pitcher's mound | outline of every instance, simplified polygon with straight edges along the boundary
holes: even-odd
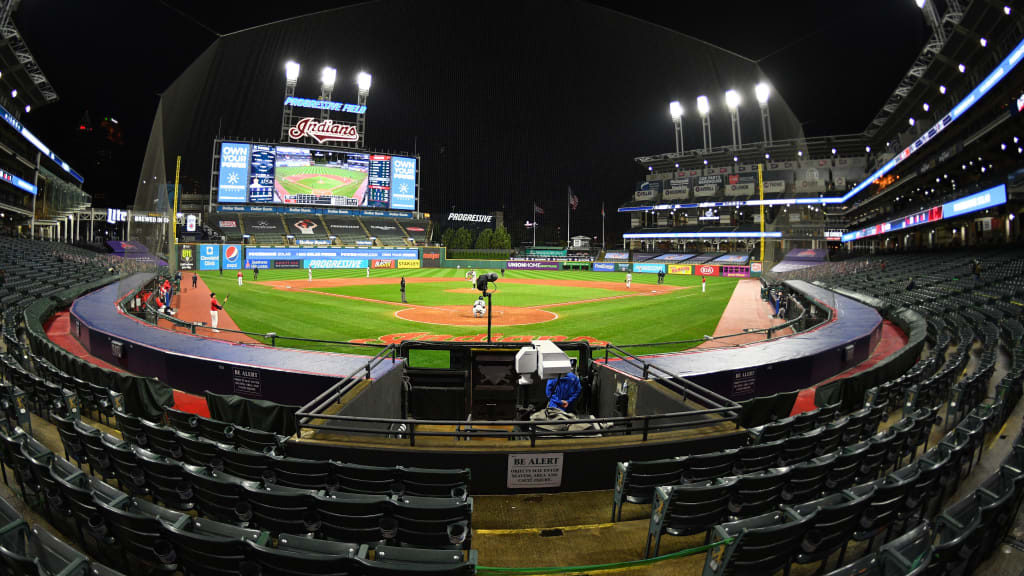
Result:
[[[487,317],[474,317],[470,305],[460,306],[413,307],[394,312],[396,317],[411,321],[433,324],[455,326],[487,326]],[[495,306],[492,311],[492,326],[515,326],[547,322],[559,318],[556,313],[540,309],[530,308]]]

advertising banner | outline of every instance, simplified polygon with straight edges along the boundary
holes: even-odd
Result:
[[[657,273],[664,272],[666,268],[664,264],[638,263],[633,263],[633,271],[639,273]]]
[[[605,255],[607,259],[622,260],[629,260],[629,252],[619,252],[607,251]]]
[[[797,180],[795,183],[795,191],[801,193],[825,193],[825,182],[822,180]]]
[[[220,266],[220,245],[212,244],[204,244],[199,247],[200,252],[199,261],[199,270],[217,270]]]
[[[322,259],[311,259],[303,261],[303,268],[322,269],[363,269],[367,267],[369,260],[349,259],[324,258]]]
[[[275,260],[269,262],[274,269],[300,269],[304,268],[304,262],[301,260]]]
[[[637,190],[634,195],[634,199],[640,201],[653,200],[657,197],[658,193],[657,191],[651,190]]]
[[[377,269],[391,269],[395,268],[395,260],[372,260],[372,268]]]
[[[720,268],[720,276],[725,277],[749,277],[750,273],[749,267],[745,266],[724,266]]]
[[[195,246],[188,244],[179,245],[179,269],[184,270],[195,270]]]
[[[244,143],[222,142],[220,152],[220,164],[218,180],[218,203],[243,203],[247,201],[247,191],[250,144]]]
[[[276,147],[263,144],[252,144],[248,197],[250,202],[272,202],[274,189],[274,170],[276,155]]]
[[[756,190],[756,185],[753,183],[740,183],[736,184],[729,184],[725,186],[725,196],[749,196],[754,194]]]
[[[670,264],[668,267],[668,274],[684,274],[689,275],[693,273],[691,265],[685,265]]]
[[[376,260],[418,259],[419,255],[418,251],[414,249],[348,249],[286,248],[249,248],[245,256],[254,259],[266,259],[270,260],[285,259],[303,259],[326,258]]]
[[[271,268],[273,261],[258,259],[246,259],[244,263],[244,268],[248,270],[256,269],[256,268],[265,270]]]
[[[612,272],[616,271],[616,265],[613,263],[595,262],[593,265],[592,270],[596,271],[605,272]]]
[[[556,261],[537,261],[515,260],[509,260],[506,266],[508,270],[546,270],[548,271],[561,269],[561,263]]]
[[[186,217],[186,232],[195,232],[197,229],[197,216],[194,214],[187,214]]]
[[[774,180],[770,181],[763,181],[764,191],[765,194],[781,194],[785,193],[786,183],[784,180]]]
[[[683,200],[689,198],[689,187],[677,187],[666,189],[663,193],[663,200]]]
[[[693,273],[696,275],[705,276],[719,276],[719,267],[713,265],[703,264],[701,265],[695,265]]]
[[[750,271],[753,273],[761,273],[762,271],[762,266],[763,266],[762,262],[756,262],[756,261],[750,263]]]
[[[716,184],[707,184],[703,185],[699,185],[694,187],[694,197],[709,197],[713,196],[717,193],[718,187]]]
[[[392,156],[391,191],[391,209],[406,210],[416,210],[415,186],[416,180],[416,159],[412,158]]]
[[[425,268],[441,268],[441,248],[422,248],[422,266]]]
[[[417,269],[421,267],[419,260],[397,260],[397,269]]]
[[[242,249],[240,245],[235,245],[223,245],[221,258],[223,265],[223,269],[228,270],[234,270],[241,269],[242,261]]]

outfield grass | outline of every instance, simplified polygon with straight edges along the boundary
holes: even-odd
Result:
[[[558,319],[540,324],[494,328],[494,336],[564,336],[570,339],[587,336],[619,345],[696,339],[713,333],[737,283],[737,279],[708,277],[706,295],[700,292],[700,276],[666,276],[666,284],[692,288],[664,294],[567,305],[557,307]],[[423,333],[434,335],[467,336],[487,331],[477,327],[440,326],[402,320],[394,316],[396,306],[310,293],[280,290],[252,283],[251,271],[245,271],[246,285],[238,288],[233,270],[223,276],[208,271],[201,274],[205,282],[222,297],[230,294],[226,310],[242,330],[324,340],[372,339],[391,334]],[[462,269],[415,269],[411,270],[372,270],[371,276],[392,278],[394,284],[337,288],[344,293],[392,301],[399,301],[399,278],[436,277],[458,280],[454,285],[407,284],[407,294],[413,304],[420,298],[434,298],[444,294],[443,289],[434,294],[433,288],[470,287]],[[552,302],[579,300],[579,295],[565,299],[563,287],[504,284],[499,279],[494,305],[539,305]],[[615,295],[618,291],[585,286],[588,281],[624,282],[625,273],[568,271],[550,272],[506,271],[506,277],[579,281],[579,288],[569,288],[575,294],[596,294]],[[260,272],[260,281],[294,280],[297,287],[306,282],[307,270],[268,270]],[[279,340],[281,344],[300,348],[352,352],[352,346]],[[365,278],[365,270],[314,270],[314,278]],[[656,274],[633,274],[633,284],[656,284]],[[685,349],[695,344],[639,349],[637,353]],[[473,300],[472,294],[447,294],[468,305]],[[519,304],[504,301],[505,295]],[[528,296],[538,299],[528,304]]]
[[[492,298],[497,305],[521,307],[547,305],[610,297],[629,294],[627,291],[588,287],[582,281],[579,286],[561,286],[503,283],[499,280],[497,289]],[[471,293],[462,293],[471,289],[470,281],[454,279],[450,282],[438,283],[407,283],[407,303],[431,306],[470,305],[481,293],[473,288]],[[401,296],[396,285],[385,287],[378,285],[364,285],[317,289],[323,292],[401,303]]]

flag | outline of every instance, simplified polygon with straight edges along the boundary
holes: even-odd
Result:
[[[605,218],[605,211],[604,202],[602,202],[601,214],[603,218],[604,216]]]
[[[544,214],[544,210],[540,207],[534,201],[534,213],[539,214],[543,215]]]
[[[572,210],[574,210],[577,208],[579,201],[578,196],[574,194],[571,187],[568,187],[569,199],[569,204]]]

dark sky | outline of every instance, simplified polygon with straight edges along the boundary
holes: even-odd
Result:
[[[339,1],[254,2],[237,0],[101,0],[36,0],[22,3],[15,19],[34,55],[61,98],[58,103],[38,109],[23,119],[27,125],[86,177],[86,191],[105,190],[106,204],[123,205],[131,201],[159,94],[221,34],[281,19],[355,3]],[[808,136],[862,132],[904,73],[926,38],[923,19],[911,0],[860,0],[853,2],[739,0],[707,3],[679,2],[669,9],[665,2],[591,2],[625,13],[622,18],[637,18],[689,35],[756,61],[796,115]],[[116,151],[113,161],[97,170],[90,147],[84,145],[75,129],[86,110],[95,122],[107,115],[118,119],[125,135],[125,147]],[[659,113],[648,115],[649,125],[635,125],[636,132],[650,134],[647,148],[628,152],[630,156],[670,150],[672,143],[671,123]],[[626,192],[606,199],[610,207],[625,200]],[[468,11],[496,4],[464,3]],[[608,98],[618,91],[644,88],[617,85]],[[537,2],[536,18],[543,18],[545,5]],[[628,43],[612,36],[607,42],[624,42],[620,49],[630,51]],[[634,168],[625,161],[620,169],[631,174]],[[523,26],[522,35],[528,41],[531,27]],[[657,95],[667,103],[678,95]],[[386,41],[377,50],[388,50]]]

